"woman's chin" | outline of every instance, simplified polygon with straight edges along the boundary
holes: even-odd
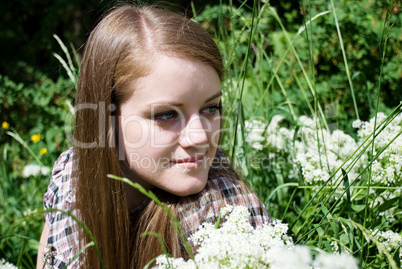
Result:
[[[166,191],[180,197],[188,196],[196,194],[200,192],[205,188],[206,184],[206,180],[204,181],[199,181],[194,183],[196,184],[186,185],[188,186],[178,185],[181,183],[178,183],[177,187],[181,186],[179,187],[181,188],[172,188],[166,189],[162,188]]]

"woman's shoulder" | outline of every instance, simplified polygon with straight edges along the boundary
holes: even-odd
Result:
[[[265,223],[270,222],[270,218],[265,206],[252,189],[246,183],[241,181],[238,179],[225,175],[217,175],[211,177],[208,184],[208,188],[212,189],[216,189],[221,192],[224,200],[224,205],[240,206],[244,206],[248,207],[251,215],[250,222],[254,227],[259,226]]]
[[[239,180],[231,177],[228,175],[221,175],[211,175],[210,176],[204,189],[198,194],[182,198],[178,210],[181,224],[186,231],[186,234],[193,234],[203,222],[215,223],[219,216],[221,208],[227,205],[236,206],[246,206],[250,212],[250,217],[249,222],[254,228],[270,222],[270,217],[264,205],[250,188]]]
[[[74,149],[70,148],[62,153],[57,159],[54,165],[47,191],[44,195],[44,209],[54,209],[57,211],[49,211],[45,213],[46,220],[49,228],[49,236],[47,241],[50,251],[44,255],[46,255],[47,263],[53,267],[51,268],[64,268],[77,250],[76,245],[77,235],[74,226],[74,222],[71,217],[67,216],[64,212],[72,211],[75,194],[75,181],[72,175],[74,167]],[[69,268],[76,268],[78,261],[71,264]]]
[[[74,160],[73,156],[74,152],[73,148],[70,148],[62,153],[57,159],[52,170],[50,180],[47,191],[44,195],[44,208],[45,210],[50,208],[63,210],[64,211],[71,211],[71,204],[74,197],[73,191],[75,188],[75,183],[72,176],[72,173],[74,165]],[[57,214],[46,214],[49,224],[53,223],[54,219],[52,218]]]
[[[65,151],[59,155],[59,156],[56,160],[52,170],[51,179],[54,183],[56,183],[60,184],[69,178],[63,178],[63,175],[67,174],[71,174],[73,165],[73,161],[74,149],[70,148]]]
[[[59,155],[53,167],[52,174],[51,178],[60,178],[66,173],[71,173],[72,169],[74,150],[73,146]]]

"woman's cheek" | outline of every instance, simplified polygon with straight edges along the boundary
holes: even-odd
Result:
[[[124,145],[127,150],[135,150],[141,148],[149,143],[150,133],[149,123],[148,123],[143,119],[138,116],[135,115],[127,117],[120,117],[120,127],[123,135],[124,141]]]
[[[213,147],[218,147],[219,145],[220,136],[223,135],[220,133],[224,130],[221,130],[220,125],[220,119],[216,119],[212,121],[211,122],[211,126],[212,126],[210,134],[210,140]]]
[[[177,123],[173,125],[164,128],[156,125],[151,126],[150,139],[150,146],[151,148],[160,149],[172,147],[176,146],[178,143],[180,135],[180,129]]]

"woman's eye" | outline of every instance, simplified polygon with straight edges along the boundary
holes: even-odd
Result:
[[[178,113],[175,111],[170,111],[166,112],[160,113],[154,116],[153,119],[158,121],[165,122],[166,122],[173,119],[177,117]]]
[[[202,113],[208,115],[206,116],[215,115],[220,109],[220,105],[218,104],[216,105],[210,106],[206,108],[202,111]]]

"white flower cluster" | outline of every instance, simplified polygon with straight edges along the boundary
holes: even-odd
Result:
[[[402,235],[401,235],[389,230],[384,232],[375,230],[376,231],[372,232],[374,236],[381,244],[387,251],[391,253],[399,248],[399,254],[400,264],[402,264]]]
[[[274,116],[269,125],[265,124],[262,119],[246,122],[247,140],[254,148],[261,151],[268,149],[269,155],[273,154],[290,152],[288,160],[300,166],[304,181],[310,185],[319,185],[323,182],[327,182],[331,175],[337,171],[330,183],[337,182],[341,177],[341,166],[347,171],[350,182],[354,181],[369,163],[368,157],[371,152],[371,145],[358,159],[352,158],[348,159],[353,153],[357,152],[360,145],[368,143],[367,138],[371,136],[376,126],[378,127],[386,118],[386,114],[379,112],[377,116],[377,122],[373,117],[368,123],[358,120],[353,123],[353,127],[358,128],[357,132],[359,141],[340,130],[331,131],[321,125],[317,118],[310,118],[306,116],[302,116],[298,119],[300,127],[297,132],[297,136],[294,140],[295,130],[290,130],[280,126],[280,122],[284,120],[282,116]],[[372,183],[383,186],[402,186],[402,134],[402,114],[398,114],[381,132],[376,135],[374,146],[374,156],[386,148],[372,164]],[[377,203],[402,195],[401,187],[395,190],[378,192]],[[290,172],[291,177],[297,175],[297,166],[293,166],[294,171]],[[372,190],[372,195],[376,191]]]
[[[354,139],[340,130],[336,130],[331,133],[326,128],[317,128],[313,119],[303,116],[298,119],[302,122],[302,126],[299,131],[299,135],[300,139],[295,142],[296,158],[296,162],[301,166],[303,177],[306,183],[311,184],[315,184],[321,182],[326,182],[330,177],[345,161],[357,148],[358,146]],[[354,166],[349,173],[349,179],[353,181],[358,175],[357,166]],[[338,171],[333,180],[341,176],[341,171]],[[352,161],[350,160],[345,167]]]
[[[263,144],[264,138],[265,140],[264,135],[266,128],[266,124],[263,122],[255,119],[250,121],[245,121],[245,126],[247,134],[246,141],[250,143],[253,148],[258,150],[262,150],[264,146]]]
[[[292,140],[294,134],[294,130],[289,130],[285,128],[279,126],[279,123],[285,118],[280,115],[275,115],[273,117],[268,125],[261,119],[254,119],[250,121],[245,121],[246,135],[246,141],[250,143],[252,147],[258,150],[262,150],[265,146],[270,148],[275,152],[287,152],[288,150],[287,144]]]
[[[350,269],[354,268],[358,268],[358,266],[356,260],[351,256],[343,252],[342,254],[337,254],[321,253],[318,255],[313,263],[313,268],[318,269],[333,269],[346,268]]]
[[[248,221],[250,214],[246,207],[240,206],[234,208],[229,207],[224,208],[225,214],[231,211],[231,215],[226,215],[222,214],[226,221],[220,228],[215,228],[215,225],[208,223],[203,223],[197,232],[189,238],[197,250],[194,260],[191,259],[186,261],[182,258],[172,258],[165,255],[159,256],[156,261],[157,265],[155,268],[199,268],[211,269],[218,268],[223,269],[228,268],[282,268],[358,268],[355,260],[352,256],[344,255],[328,254],[324,253],[318,255],[314,260],[308,247],[294,245],[290,237],[286,235],[288,229],[287,224],[284,224],[277,220],[270,225],[265,225],[254,230]]]
[[[291,156],[294,156],[293,163],[300,165],[304,180],[309,184],[314,184],[327,181],[332,173],[338,169],[344,162],[358,147],[358,143],[350,136],[340,130],[336,130],[331,133],[327,129],[319,127],[317,120],[304,116],[299,117],[299,121],[301,128],[298,130],[297,137],[293,145],[295,130],[290,130],[279,125],[284,118],[278,115],[273,118],[268,126],[261,121],[254,120],[250,122],[246,122],[247,138],[247,142],[251,143],[252,147],[258,150],[263,150],[263,144],[269,149],[270,153],[288,153],[292,151]],[[354,180],[358,175],[359,166],[355,165],[349,173],[349,179]],[[358,162],[362,164],[366,160],[365,156]],[[342,172],[338,172],[335,178],[340,176]],[[296,175],[298,171],[293,171],[291,174]],[[350,160],[346,165],[352,161]]]
[[[50,168],[45,166],[42,166],[34,164],[30,164],[26,166],[25,166],[23,170],[23,176],[26,178],[33,176],[34,177],[40,175],[48,175],[50,172]]]
[[[17,267],[3,259],[1,259],[0,262],[0,269],[18,269]]]
[[[402,186],[402,135],[399,134],[402,132],[402,114],[400,114],[394,118],[391,123],[387,125],[385,129],[381,131],[375,139],[374,148],[374,155],[375,155],[385,148],[385,149],[373,163],[372,166],[372,177],[373,183],[385,186]],[[368,122],[363,122],[358,132],[358,136],[360,137],[360,141],[366,140],[374,130],[375,122],[375,117]],[[380,193],[376,200],[375,204],[384,202],[382,201],[402,196],[402,188],[398,188],[391,191],[387,190]],[[377,121],[376,125],[379,126],[386,118],[385,113],[377,113]],[[397,138],[391,143],[390,143],[396,136]]]
[[[399,114],[385,129],[380,132],[375,140],[374,155],[376,155],[381,149],[386,148],[372,166],[375,168],[373,169],[374,175],[373,177],[374,181],[382,183],[388,186],[392,185],[400,179],[402,175],[402,136],[400,136],[390,144],[391,140],[401,133],[402,129],[402,114]],[[364,122],[358,131],[358,136],[364,141],[374,131],[375,117],[368,122]],[[377,113],[377,126],[384,121],[386,117],[384,113]]]

